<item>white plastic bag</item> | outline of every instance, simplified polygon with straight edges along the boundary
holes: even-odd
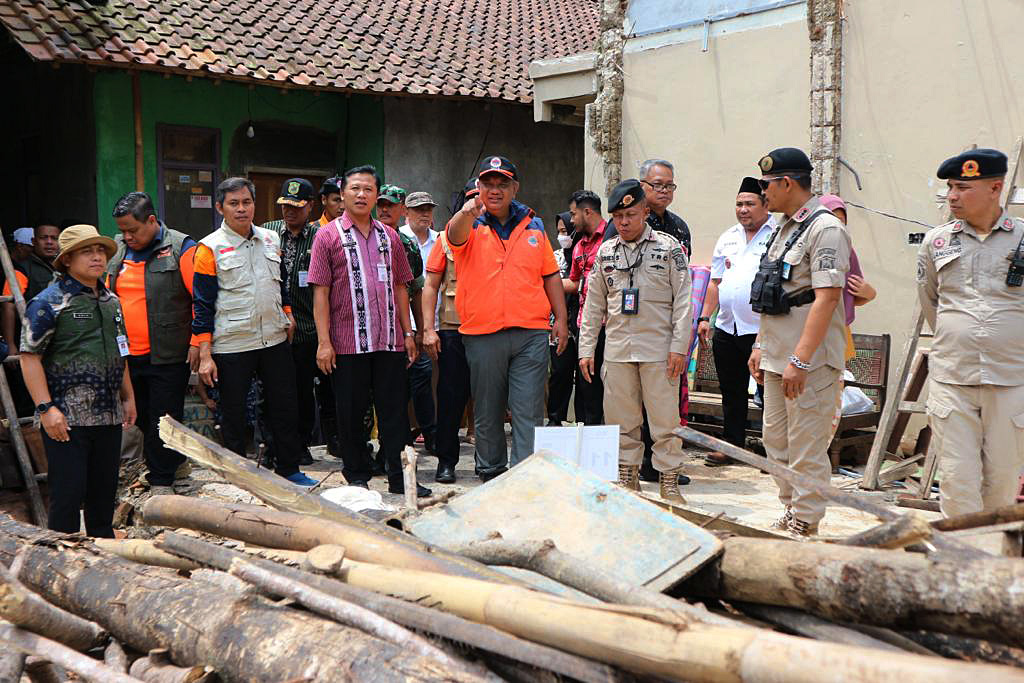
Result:
[[[343,486],[323,491],[320,495],[329,501],[353,511],[373,510],[394,511],[397,509],[384,502],[382,496],[379,492],[356,486]]]
[[[841,411],[843,415],[848,415],[871,412],[875,410],[875,403],[858,387],[845,386],[842,395],[842,406]],[[855,378],[849,370],[845,370],[843,378],[845,382],[850,382],[855,381]]]

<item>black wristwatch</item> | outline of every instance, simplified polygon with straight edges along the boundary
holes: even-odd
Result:
[[[702,316],[698,318],[698,323],[703,322],[710,322],[710,319],[711,318]]]
[[[55,404],[51,401],[47,402],[41,403],[36,406],[36,412],[41,415],[48,411]]]

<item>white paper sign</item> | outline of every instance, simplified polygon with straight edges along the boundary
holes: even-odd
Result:
[[[564,459],[609,481],[618,480],[619,432],[619,425],[587,426],[579,425],[566,427],[535,427],[535,451],[546,449],[552,451]]]
[[[208,209],[212,207],[211,195],[195,194],[190,195],[190,208],[195,209]]]

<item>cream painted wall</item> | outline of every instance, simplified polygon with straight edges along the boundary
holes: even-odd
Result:
[[[805,146],[809,133],[808,74],[809,54],[806,21],[800,18],[782,24],[712,36],[708,53],[701,52],[701,38],[673,45],[625,54],[626,87],[623,105],[623,177],[635,177],[640,162],[651,157],[665,158],[675,164],[677,189],[671,209],[687,220],[693,236],[694,262],[708,264],[718,235],[736,222],[733,205],[742,176],[758,174],[757,162],[767,151],[780,146]]]
[[[1024,23],[1024,3],[1014,0],[849,0],[845,4],[842,157],[860,173],[864,191],[858,191],[852,175],[843,168],[840,178],[841,195],[861,205],[932,224],[940,223],[943,212],[934,200],[941,183],[934,176],[940,162],[974,143],[1011,153],[1017,137],[1024,134],[1024,64],[1020,56],[1020,28]],[[879,292],[878,301],[859,309],[854,331],[893,334],[893,349],[902,348],[914,301],[917,245],[907,245],[907,234],[927,229],[851,207],[850,230],[866,274]]]

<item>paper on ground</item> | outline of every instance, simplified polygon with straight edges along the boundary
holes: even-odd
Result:
[[[564,427],[536,427],[534,451],[544,449],[549,450],[566,460],[609,481],[618,480],[619,432],[619,425],[588,426],[580,425]]]

